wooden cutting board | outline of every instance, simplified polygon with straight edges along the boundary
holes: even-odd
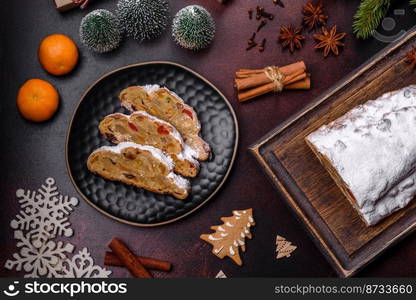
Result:
[[[279,190],[284,193],[286,201],[307,228],[318,245],[340,276],[347,277],[351,276],[394,243],[416,229],[416,199],[406,208],[390,216],[376,226],[367,227],[304,141],[306,136],[320,127],[338,118],[356,106],[371,99],[375,99],[385,93],[416,83],[416,72],[405,61],[405,54],[416,45],[416,30],[414,29],[403,38],[374,57],[322,96],[315,100],[302,111],[275,129],[250,148],[257,160]],[[415,135],[408,138],[416,138],[416,128]]]

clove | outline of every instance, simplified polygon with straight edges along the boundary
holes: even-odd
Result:
[[[247,42],[249,46],[255,43],[256,32],[254,32],[252,36]]]
[[[274,15],[270,13],[264,12],[263,11],[262,16],[270,20],[273,20],[274,19]]]
[[[258,32],[267,24],[267,21],[266,20],[262,20],[257,29],[257,33]]]
[[[256,47],[258,44],[254,42],[253,44],[249,45],[246,49],[246,51],[248,51]]]
[[[257,6],[256,9],[257,13],[261,13],[264,12],[265,8],[264,10],[264,7],[260,6]]]
[[[256,8],[256,20],[260,20],[264,11],[264,7],[258,6]]]

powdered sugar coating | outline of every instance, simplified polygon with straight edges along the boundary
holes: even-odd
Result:
[[[187,190],[189,191],[191,187],[190,184],[189,180],[188,180],[183,177],[176,174],[172,172],[170,173],[169,173],[167,177],[173,179],[173,180],[177,186],[185,190]]]
[[[187,160],[196,165],[199,166],[199,161],[194,158],[198,156],[198,153],[191,147],[187,144],[185,143],[183,148],[183,152],[178,155],[177,155],[179,159],[183,160]]]
[[[149,85],[145,85],[141,87],[149,94],[154,92],[160,89],[160,86],[157,84],[147,84]]]
[[[360,213],[369,225],[374,225],[384,217],[404,207],[412,200],[416,193],[416,140],[415,136],[416,128],[416,86],[410,86],[397,91],[388,93],[375,100],[366,103],[355,108],[342,117],[310,134],[307,138],[316,148],[321,153],[326,156],[355,198]]]

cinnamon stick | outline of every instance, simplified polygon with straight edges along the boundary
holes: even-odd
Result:
[[[238,94],[238,98],[239,102],[243,102],[251,99],[258,96],[268,93],[274,89],[274,85],[273,83],[269,83],[253,89],[242,92]]]
[[[283,82],[285,86],[296,82],[306,78],[310,76],[305,72],[301,73],[303,74],[294,74],[293,76],[289,77],[289,76],[285,78],[285,80]]]
[[[288,65],[280,67],[280,72],[281,70],[282,74],[286,75],[291,73],[298,69],[302,69],[306,70],[306,66],[304,62],[305,61],[301,61]],[[264,73],[264,69],[240,69],[240,70],[236,72],[236,77],[239,77],[239,75],[243,75],[260,73]]]
[[[142,264],[123,242],[117,238],[113,238],[113,239],[108,246],[110,248],[123,264],[130,272],[134,277],[139,278],[152,278],[152,276]]]
[[[253,74],[260,73],[264,72],[264,69],[240,69],[240,70],[236,72],[236,77],[239,77],[241,75],[248,75]]]
[[[262,69],[260,73],[259,70],[254,70],[254,73],[250,74],[249,71],[243,70],[245,71],[241,71],[236,72],[235,86],[238,92],[239,91],[254,87],[260,86],[271,82],[271,80]],[[302,61],[278,68],[284,77],[290,76],[295,73],[297,75],[306,72],[306,67],[305,62]],[[238,78],[243,74],[244,78]],[[252,76],[245,76],[250,75]]]
[[[267,67],[263,69],[241,69],[236,72],[235,75],[234,85],[237,91],[238,101],[243,102],[258,96],[271,92],[276,91],[277,84],[281,85],[281,89],[309,89],[311,86],[310,74],[306,70],[306,64],[302,61],[300,61],[284,66],[278,68],[280,74],[273,74],[273,70],[269,73]],[[272,78],[277,75],[283,75],[279,78]]]
[[[304,79],[297,82],[295,82],[286,86],[285,85],[285,89],[294,90],[306,90],[311,88],[311,81],[310,76],[309,76]]]
[[[243,78],[244,79],[236,79],[235,84],[237,91],[239,91],[247,89],[253,87],[255,87],[269,83],[271,83],[271,82],[270,78],[263,72],[261,74],[249,75],[245,75],[247,76],[247,80]],[[285,85],[290,84],[298,80],[299,80],[303,79],[307,77],[307,75],[304,69],[300,69],[296,70],[292,73],[285,76],[283,80],[283,84]]]
[[[251,89],[238,93],[238,98],[239,102],[243,102],[249,100],[253,98],[270,92],[274,90],[274,83],[268,83],[255,88]],[[305,73],[306,77],[303,79],[295,82],[286,86],[284,86],[284,89],[309,89],[311,85],[310,77]]]
[[[157,259],[139,256],[136,256],[136,259],[139,260],[142,265],[146,268],[151,269],[168,272],[172,269],[172,265],[170,262],[158,260]],[[106,265],[115,266],[119,266],[121,267],[125,265],[120,261],[120,260],[117,255],[116,256],[113,252],[107,251],[105,254],[104,260],[104,264]]]

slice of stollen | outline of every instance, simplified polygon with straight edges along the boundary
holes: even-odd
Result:
[[[192,107],[188,105],[176,94],[166,88],[162,88],[158,85],[147,85],[145,86],[134,86],[127,88],[120,93],[119,98],[123,106],[130,111],[145,111],[152,115],[172,124],[177,129],[184,139],[185,143],[194,151],[194,157],[200,161],[204,161],[208,159],[210,154],[210,147],[199,135],[201,126],[196,113]]]
[[[192,152],[189,147],[184,142],[180,134],[174,126],[149,114],[144,111],[140,111],[127,115],[119,113],[109,115],[102,120],[99,126],[100,133],[110,141],[117,144],[124,142],[129,142],[156,147],[172,157],[175,164],[174,171],[179,174],[186,177],[195,177],[199,171],[199,162],[192,157]]]
[[[127,142],[112,147],[106,146],[99,148],[90,155],[87,162],[87,166],[90,171],[112,181],[118,181],[141,188],[160,194],[169,194],[179,199],[184,199],[189,195],[190,189],[190,185],[189,181],[178,175],[173,172],[173,168],[174,164],[171,158],[167,156],[160,150],[156,148]]]

